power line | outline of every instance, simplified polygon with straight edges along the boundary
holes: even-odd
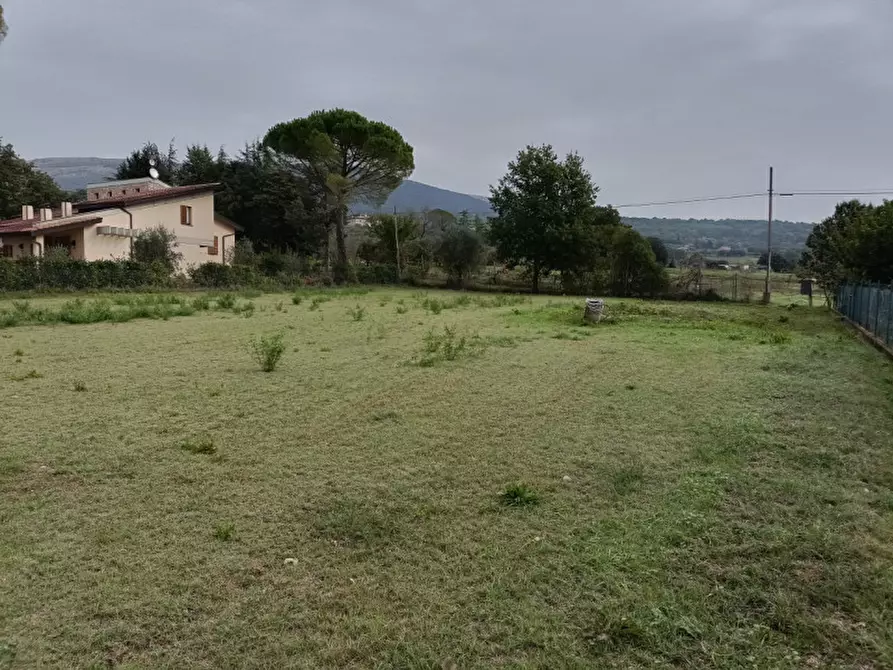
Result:
[[[767,193],[752,193],[748,194],[742,194],[719,196],[709,196],[675,200],[661,201],[641,203],[614,205],[612,206],[616,209],[668,205],[718,201],[729,200],[744,199],[758,197],[765,197]]]
[[[708,202],[747,199],[759,197],[766,197],[767,193],[758,193],[741,194],[717,196],[707,196],[683,199],[637,203],[617,205],[612,205],[616,209],[645,207]],[[786,197],[845,197],[893,195],[893,189],[889,190],[861,190],[857,191],[831,190],[806,190],[788,192],[777,194]]]

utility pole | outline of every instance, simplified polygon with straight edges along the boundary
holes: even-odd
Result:
[[[765,286],[763,300],[765,304],[771,303],[771,276],[772,254],[772,230],[773,212],[774,190],[774,167],[770,166],[769,171],[769,188],[768,192],[769,196],[768,213],[767,256],[767,264]]]
[[[399,241],[398,229],[397,212],[397,208],[395,205],[394,210],[394,233],[395,239],[396,259],[397,275],[398,283],[400,283],[401,279],[400,254]]]

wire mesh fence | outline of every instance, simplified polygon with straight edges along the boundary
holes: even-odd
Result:
[[[839,313],[873,335],[876,341],[889,349],[893,349],[893,286],[877,284],[863,284],[845,283],[839,288],[836,298],[836,307]]]

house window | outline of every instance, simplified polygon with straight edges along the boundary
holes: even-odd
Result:
[[[5,246],[0,247],[0,257],[12,258],[13,253],[13,247],[8,245],[3,245]]]
[[[107,193],[107,197],[111,198],[113,194],[112,191],[108,191]]]
[[[136,187],[135,189],[136,193],[140,193],[141,192],[141,188],[140,187]]]
[[[180,212],[181,221],[181,225],[191,226],[193,225],[192,214],[192,206],[181,205]]]
[[[208,247],[208,255],[218,255],[219,251],[219,240],[218,236],[214,236],[214,242],[212,247]]]
[[[94,199],[98,200],[100,196],[101,195],[97,192],[95,193],[94,194]]]
[[[126,195],[126,189],[122,189],[121,191],[121,195]]]

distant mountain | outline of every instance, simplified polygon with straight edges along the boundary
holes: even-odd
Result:
[[[105,181],[113,177],[123,159],[84,157],[51,157],[37,159],[33,161],[36,167],[51,176],[62,189],[74,191],[85,188],[87,184]]]
[[[418,182],[407,180],[390,195],[379,211],[389,212],[396,207],[398,211],[419,211],[423,209],[441,209],[455,213],[466,210],[473,214],[484,216],[492,214],[487,200],[477,196],[463,194],[431,186]],[[105,181],[113,177],[118,166],[124,159],[83,157],[54,157],[37,159],[33,161],[37,168],[50,175],[65,190],[77,190],[85,188],[87,184]],[[358,204],[354,209],[358,213],[378,212],[379,208]]]

